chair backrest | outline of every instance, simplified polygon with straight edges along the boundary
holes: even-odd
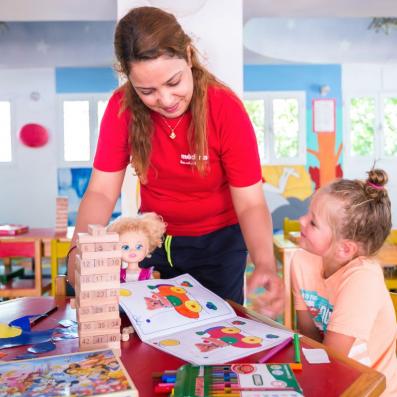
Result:
[[[300,225],[299,220],[295,219],[291,219],[287,217],[285,217],[283,222],[283,226],[284,236],[287,237],[289,232],[299,232],[300,230]]]
[[[39,296],[44,292],[50,289],[50,284],[43,286],[42,271],[41,267],[42,251],[41,242],[39,239],[29,238],[15,238],[17,239],[0,240],[0,258],[25,257],[34,259],[34,280],[11,280],[4,285],[0,290],[0,296],[10,298],[28,296]]]

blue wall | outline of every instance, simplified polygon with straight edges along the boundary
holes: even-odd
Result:
[[[55,68],[56,88],[56,93],[104,93],[113,91],[118,85],[118,79],[115,71],[108,67],[96,68],[73,68]]]
[[[304,64],[300,65],[270,65],[244,65],[244,92],[257,91],[306,91],[307,147],[317,151],[317,138],[312,129],[312,100],[316,98],[321,98],[320,91],[320,87],[325,84],[330,86],[331,90],[327,97],[336,99],[336,149],[342,141],[342,94],[341,65],[308,65]],[[307,166],[317,166],[318,162],[316,158],[309,153],[307,156]]]

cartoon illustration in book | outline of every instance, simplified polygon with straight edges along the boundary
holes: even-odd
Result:
[[[149,289],[153,290],[151,297],[144,297],[148,310],[154,310],[164,308],[174,307],[177,312],[184,317],[193,318],[199,318],[199,314],[202,310],[202,306],[198,301],[190,299],[189,295],[187,293],[186,289],[180,286],[176,286],[171,284],[159,284],[147,286]],[[187,287],[191,287],[190,283],[182,283],[183,286]]]
[[[79,397],[103,394],[107,395],[126,390],[133,390],[120,363],[111,350],[106,351],[79,353],[62,356],[53,356],[23,361],[16,363],[1,363],[0,368],[0,396],[25,396],[36,397],[73,395]]]
[[[228,346],[232,346],[240,348],[254,348],[262,346],[262,338],[255,336],[244,336],[239,328],[235,327],[229,327],[218,326],[209,328],[204,331],[195,332],[198,335],[204,335],[208,333],[209,337],[203,337],[203,343],[196,344],[196,347],[202,352],[207,352],[216,349]]]

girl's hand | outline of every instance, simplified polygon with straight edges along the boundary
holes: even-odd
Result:
[[[272,318],[276,317],[283,312],[285,296],[284,295],[284,285],[283,280],[279,277],[275,271],[264,271],[257,269],[255,269],[251,276],[247,280],[247,296],[252,299],[253,309],[258,312],[266,315]],[[258,296],[255,291],[260,288],[264,288],[266,290]]]

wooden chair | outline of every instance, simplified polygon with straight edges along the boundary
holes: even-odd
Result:
[[[292,232],[299,232],[300,230],[300,225],[299,220],[295,219],[291,219],[287,217],[285,217],[283,221],[283,227],[284,237],[287,238],[289,233]]]
[[[54,293],[55,297],[66,297],[66,281],[67,283],[66,275],[57,275],[55,279],[54,287]]]
[[[49,280],[43,280],[42,275],[42,253],[41,240],[39,239],[25,238],[20,238],[13,240],[0,240],[0,258],[31,258],[32,260],[34,275],[34,279],[18,278],[13,278],[0,286],[0,297],[6,297],[10,298],[30,296],[40,296],[45,292],[50,290],[51,284]]]
[[[66,258],[68,252],[70,248],[70,241],[67,239],[51,239],[51,278],[52,284],[51,291],[51,295],[56,296],[56,282],[59,271],[58,267],[59,259]]]

